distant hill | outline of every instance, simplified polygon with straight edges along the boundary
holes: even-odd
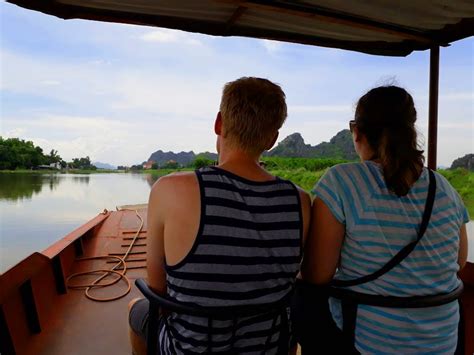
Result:
[[[204,157],[213,160],[217,160],[217,154],[213,153],[207,152],[196,154],[193,151],[176,153],[170,151],[166,152],[159,150],[151,154],[147,161],[153,161],[161,165],[165,164],[171,160],[176,161],[179,165],[186,166],[190,164],[198,157]]]
[[[355,160],[358,158],[353,145],[352,136],[349,130],[342,130],[332,137],[329,142],[323,142],[317,145],[313,146],[306,144],[300,133],[294,133],[288,136],[284,139],[274,148],[267,153],[268,156],[295,157],[318,158],[333,158],[349,160]]]
[[[464,168],[470,171],[474,171],[474,154],[466,154],[466,155],[455,160],[453,162],[450,169],[463,168]]]
[[[93,162],[92,165],[96,166],[98,169],[102,169],[113,170],[117,169],[117,167],[113,165],[106,163],[97,162]]]
[[[288,136],[284,139],[274,148],[265,154],[267,156],[292,157],[323,158],[329,158],[351,160],[355,160],[358,158],[353,146],[352,136],[349,130],[342,130],[332,137],[329,142],[323,142],[314,146],[306,144],[300,133],[294,133]],[[187,166],[193,162],[197,157],[204,157],[213,160],[219,159],[216,153],[207,152],[196,154],[193,151],[176,153],[170,151],[166,152],[159,150],[150,155],[147,161],[154,161],[160,166],[165,164],[171,160],[176,162],[182,166]]]

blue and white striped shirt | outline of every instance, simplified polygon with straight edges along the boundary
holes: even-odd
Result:
[[[424,169],[419,179],[412,187],[407,195],[399,198],[387,188],[380,165],[370,161],[360,163],[341,164],[328,170],[314,188],[313,193],[325,203],[338,221],[345,225],[345,237],[341,252],[340,265],[335,276],[336,280],[354,279],[377,271],[403,247],[415,239],[421,222],[429,185],[428,170]],[[352,290],[376,295],[409,296],[430,295],[452,291],[461,283],[457,277],[460,227],[469,221],[468,214],[459,195],[443,176],[436,173],[437,188],[433,211],[425,234],[411,254],[392,270],[375,280],[365,284],[348,287]],[[457,341],[457,328],[459,320],[458,301],[441,306],[418,309],[396,309],[359,305],[357,316],[355,346],[362,353],[398,353],[437,354],[454,353]],[[336,324],[342,329],[342,315],[339,301],[330,298],[330,308]]]

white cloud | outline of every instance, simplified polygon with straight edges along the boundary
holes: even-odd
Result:
[[[40,82],[42,83],[41,84],[45,86],[56,86],[61,84],[61,82],[56,80],[44,80]]]
[[[438,124],[438,128],[449,129],[462,129],[470,131],[471,135],[474,134],[473,127],[474,129],[474,121],[471,120],[470,122],[443,122]]]
[[[408,65],[395,65],[395,59],[376,59],[342,51],[269,41],[237,38],[223,39],[165,29],[151,30],[136,26],[94,24],[95,29],[88,32],[88,36],[79,36],[76,30],[69,31],[74,36],[66,38],[74,48],[84,54],[78,57],[67,50],[54,52],[19,52],[5,46],[0,50],[2,75],[0,87],[15,100],[3,99],[1,131],[40,143],[46,151],[55,148],[65,159],[88,154],[92,159],[114,164],[129,164],[144,161],[154,150],[193,151],[214,150],[215,140],[212,127],[224,82],[243,76],[261,76],[281,84],[288,97],[289,117],[280,134],[281,139],[292,132],[300,132],[308,143],[315,144],[328,140],[338,131],[347,127],[347,121],[353,114],[355,101],[380,78],[394,74],[403,86],[411,89],[417,104],[420,128],[426,128],[427,106],[427,76],[420,74],[419,66],[413,56],[403,59]],[[440,91],[440,163],[447,164],[472,146],[472,134],[473,100],[472,89],[469,85],[457,86],[458,80],[450,87],[444,86],[446,93]],[[285,56],[271,55],[285,51]],[[255,50],[256,45],[267,50]],[[70,22],[64,22],[64,26],[72,26]]]
[[[454,91],[450,92],[441,92],[439,95],[439,102],[441,103],[445,101],[445,102],[449,102],[456,101],[454,102],[463,101],[467,101],[474,102],[474,92],[463,91],[457,92]],[[429,98],[430,97],[427,94],[419,96],[419,99],[428,102]]]
[[[31,141],[43,148],[43,151],[48,152],[52,149],[57,150],[63,159],[69,161],[73,158],[88,156],[94,161],[101,161],[117,165],[130,165],[142,162],[148,158],[150,154],[158,149],[178,151],[194,149],[196,151],[215,150],[214,146],[215,138],[213,131],[213,120],[198,121],[185,117],[179,117],[178,120],[150,121],[137,120],[119,121],[110,118],[60,115],[37,115],[31,118],[15,117],[7,117],[2,120],[8,137],[19,137]]]
[[[134,73],[133,75],[125,74],[117,78],[119,83],[114,89],[116,99],[111,102],[113,108],[117,110],[138,111],[147,111],[157,118],[184,115],[204,119],[213,119],[218,110],[220,95],[221,84],[211,80],[201,80],[191,77],[179,77],[162,72],[156,73]]]
[[[278,41],[263,39],[264,40],[260,40],[260,42],[268,52],[273,53],[275,53],[282,49],[283,45],[283,43]]]
[[[289,112],[294,114],[299,113],[326,113],[330,112],[335,113],[344,113],[348,114],[353,111],[353,106],[345,104],[341,104],[339,105],[289,105],[288,110]]]
[[[14,138],[23,137],[25,133],[25,129],[21,128],[15,128],[13,129],[12,129],[3,133],[1,129],[0,131],[0,135],[1,135],[5,138]]]
[[[200,46],[204,44],[201,41],[191,34],[184,32],[175,30],[167,29],[157,29],[143,34],[138,37],[145,42],[166,43],[174,43],[191,45],[196,46]]]
[[[453,93],[448,93],[440,95],[439,100],[442,101],[444,100],[449,101],[469,101],[474,102],[474,92],[451,92]]]

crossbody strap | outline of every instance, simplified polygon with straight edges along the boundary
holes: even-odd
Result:
[[[429,176],[429,184],[428,195],[426,200],[424,213],[418,234],[417,239],[404,247],[388,262],[380,269],[371,274],[360,277],[356,279],[348,280],[334,280],[331,282],[331,286],[341,287],[345,287],[363,284],[378,278],[379,277],[388,272],[404,260],[414,249],[423,236],[427,228],[431,216],[436,192],[436,179],[432,170],[428,168]]]

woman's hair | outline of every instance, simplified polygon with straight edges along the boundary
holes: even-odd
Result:
[[[355,115],[355,123],[358,131],[365,136],[370,147],[374,152],[373,160],[377,159],[381,163],[386,184],[389,189],[399,196],[403,196],[407,194],[412,185],[420,176],[424,162],[423,151],[419,149],[415,124],[417,115],[412,96],[405,89],[395,86],[383,86],[372,89],[358,100]]]

